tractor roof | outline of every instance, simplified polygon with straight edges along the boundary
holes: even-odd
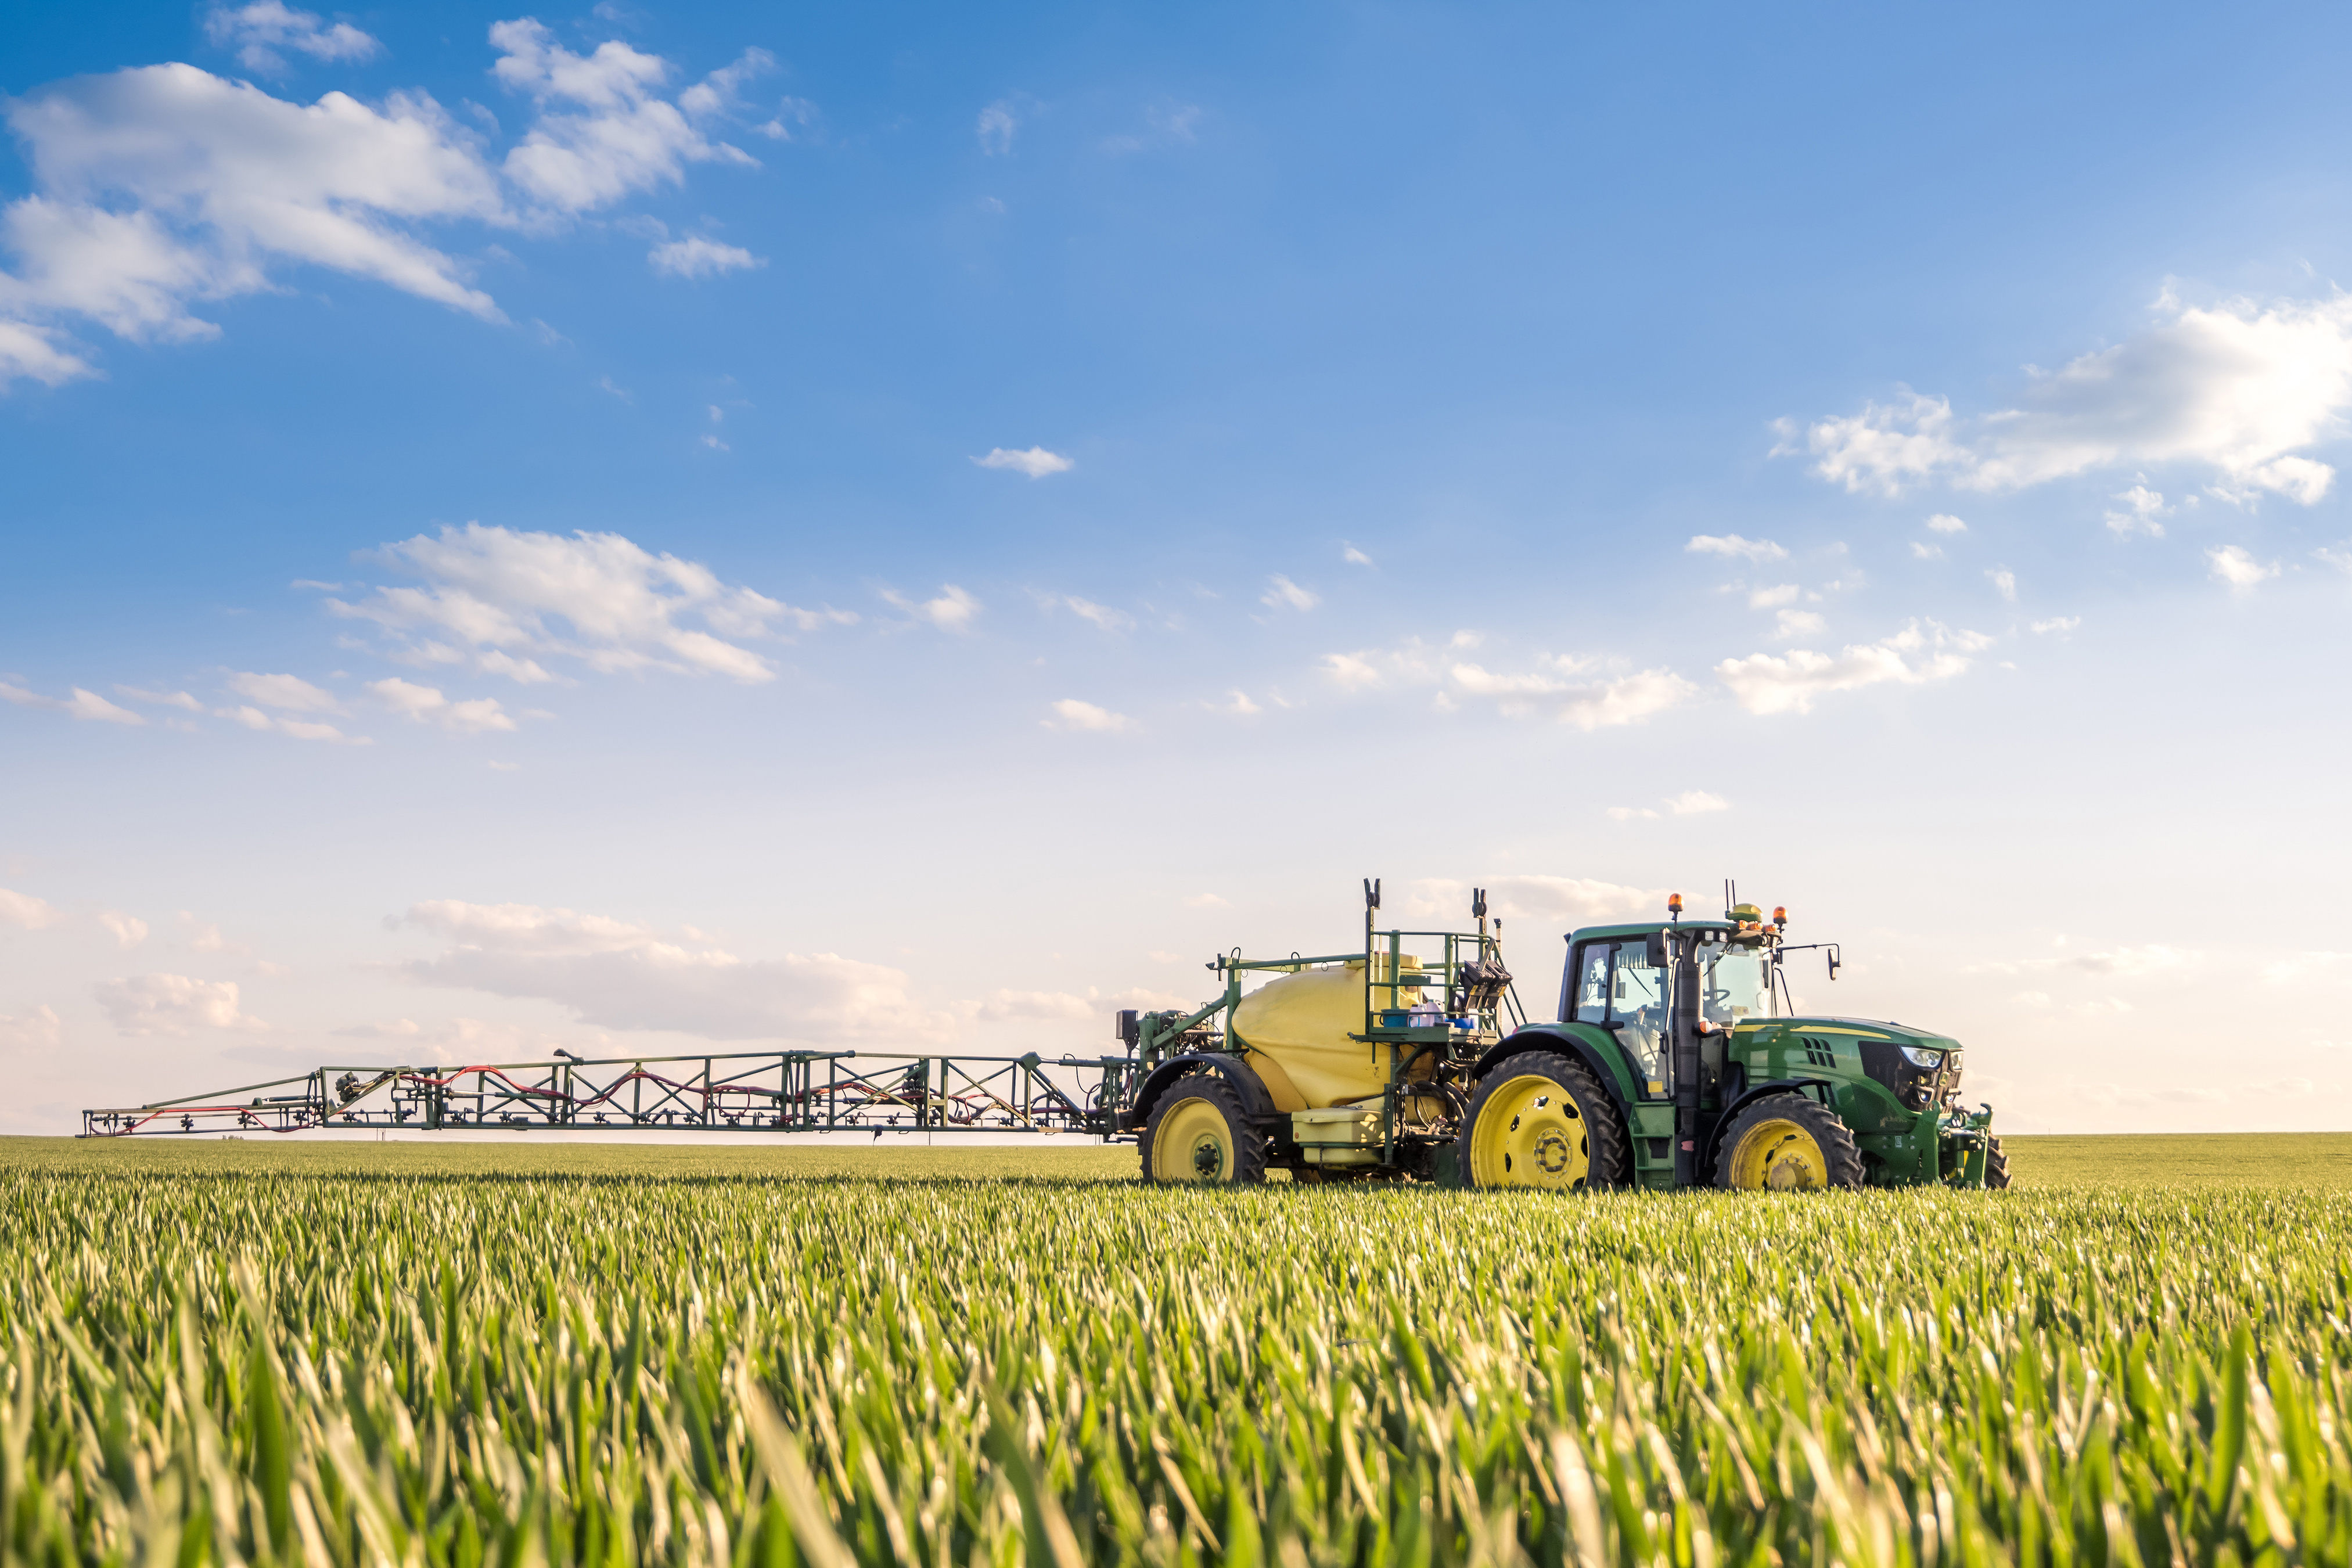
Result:
[[[1572,942],[1599,939],[1638,938],[1663,929],[1674,929],[1666,920],[1654,920],[1651,921],[1590,926],[1575,930],[1570,936]],[[1685,920],[1679,929],[1701,929],[1728,931],[1735,929],[1730,922],[1719,920]]]

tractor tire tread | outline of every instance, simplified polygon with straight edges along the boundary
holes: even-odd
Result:
[[[1985,1187],[1989,1190],[2003,1190],[2011,1187],[2011,1180],[2009,1162],[2000,1139],[1989,1134],[1985,1167]]]
[[[1607,1190],[1630,1184],[1632,1175],[1631,1145],[1620,1110],[1593,1073],[1580,1061],[1556,1051],[1527,1050],[1498,1060],[1482,1077],[1463,1118],[1457,1145],[1457,1166],[1465,1185],[1475,1185],[1471,1156],[1472,1133],[1488,1091],[1495,1086],[1529,1072],[1549,1077],[1568,1089],[1586,1114],[1590,1190]]]
[[[1153,1152],[1162,1121],[1177,1104],[1195,1098],[1214,1102],[1234,1137],[1234,1171],[1226,1184],[1259,1184],[1265,1181],[1267,1140],[1264,1132],[1250,1124],[1237,1089],[1221,1075],[1212,1071],[1185,1074],[1167,1086],[1155,1103],[1139,1142],[1140,1174],[1146,1184],[1160,1184],[1153,1169]]]

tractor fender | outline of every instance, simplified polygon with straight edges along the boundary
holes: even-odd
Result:
[[[1723,1132],[1742,1111],[1756,1101],[1776,1095],[1790,1094],[1810,1098],[1826,1106],[1832,1103],[1831,1086],[1820,1080],[1790,1079],[1762,1081],[1747,1087],[1717,1115],[1696,1168],[1710,1173],[1714,1170]],[[1712,1177],[1701,1177],[1701,1184],[1706,1184]]]
[[[1492,1069],[1508,1058],[1530,1050],[1554,1050],[1583,1064],[1623,1110],[1627,1102],[1621,1067],[1607,1060],[1577,1029],[1556,1026],[1532,1026],[1518,1030],[1489,1048],[1478,1059],[1469,1075],[1473,1091]]]
[[[1139,1087],[1131,1109],[1122,1117],[1122,1125],[1130,1131],[1143,1127],[1164,1092],[1178,1079],[1200,1071],[1219,1074],[1236,1089],[1251,1119],[1271,1124],[1283,1121],[1262,1079],[1238,1057],[1214,1053],[1195,1053],[1173,1058],[1154,1068]]]

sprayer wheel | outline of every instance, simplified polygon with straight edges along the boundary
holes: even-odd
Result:
[[[1139,1150],[1142,1179],[1151,1184],[1257,1184],[1265,1181],[1266,1141],[1263,1133],[1247,1124],[1238,1092],[1218,1074],[1202,1071],[1180,1079],[1164,1090],[1147,1121]]]
[[[1618,1111],[1599,1083],[1582,1065],[1557,1052],[1526,1050],[1496,1065],[1481,1082],[1463,1119],[1457,1164],[1467,1184],[1477,1187],[1531,1187],[1559,1191],[1605,1188],[1622,1181],[1626,1164],[1626,1138]]]

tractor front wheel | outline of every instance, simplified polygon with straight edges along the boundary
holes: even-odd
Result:
[[[1804,1191],[1831,1188],[1859,1189],[1864,1184],[1864,1169],[1858,1147],[1849,1129],[1833,1111],[1811,1100],[1792,1094],[1774,1094],[1744,1109],[1722,1135],[1716,1175],[1717,1186],[1737,1190]]]
[[[1465,1114],[1459,1147],[1459,1167],[1472,1187],[1531,1187],[1559,1191],[1607,1187],[1620,1181],[1625,1163],[1625,1135],[1614,1106],[1586,1068],[1557,1052],[1527,1051],[1496,1065],[1482,1082]]]
[[[1145,1183],[1156,1184],[1201,1184],[1264,1182],[1265,1166],[1265,1137],[1246,1121],[1239,1095],[1230,1084],[1214,1073],[1197,1073],[1178,1079],[1163,1092],[1147,1121],[1140,1146],[1141,1174]]]
[[[1985,1173],[1985,1187],[1995,1190],[2008,1188],[2011,1182],[2009,1162],[1999,1136],[1989,1136],[1986,1154]]]

